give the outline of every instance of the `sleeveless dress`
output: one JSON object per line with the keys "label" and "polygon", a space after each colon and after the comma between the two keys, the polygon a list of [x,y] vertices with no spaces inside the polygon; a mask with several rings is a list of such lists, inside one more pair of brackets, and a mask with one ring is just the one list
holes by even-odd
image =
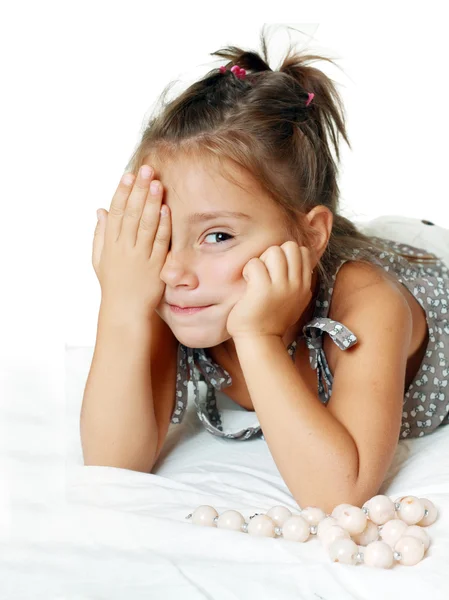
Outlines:
{"label": "sleeveless dress", "polygon": [[[428,344],[421,364],[413,380],[404,395],[402,421],[399,439],[420,437],[430,434],[438,427],[449,423],[449,269],[439,258],[432,264],[417,264],[390,252],[388,248],[410,255],[421,256],[425,254],[436,255],[421,248],[374,236],[375,240],[380,240],[386,247],[384,252],[370,246],[374,262],[388,271],[411,292],[425,311],[429,334]],[[222,415],[217,405],[216,393],[233,384],[228,372],[210,358],[204,349],[188,347],[180,343],[178,347],[178,363],[176,387],[176,403],[171,420],[172,424],[180,423],[185,413],[188,397],[189,369],[197,415],[206,430],[214,435],[229,439],[246,440],[256,436],[264,438],[255,410],[247,412],[255,418],[254,425],[238,429],[232,428],[223,429]],[[333,379],[322,346],[324,333],[328,334],[336,345],[343,351],[357,343],[357,336],[342,323],[327,317],[334,287],[325,286],[321,281],[315,304],[314,316],[303,328],[302,334],[286,348],[294,361],[298,340],[305,337],[311,366],[317,373],[317,388],[320,401],[326,405],[332,393]],[[206,381],[207,391],[205,398],[201,398],[198,385],[201,380]],[[349,258],[337,263],[331,280],[335,281],[340,268]],[[357,260],[358,249],[353,249],[353,260]],[[328,393],[323,385],[324,380],[327,385]]]}

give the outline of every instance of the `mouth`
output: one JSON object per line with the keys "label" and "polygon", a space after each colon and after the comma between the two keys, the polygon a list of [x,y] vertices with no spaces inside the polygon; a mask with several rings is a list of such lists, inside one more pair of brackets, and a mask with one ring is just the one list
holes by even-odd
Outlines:
{"label": "mouth", "polygon": [[201,311],[206,309],[214,305],[212,305],[193,307],[180,307],[176,305],[174,305],[168,304],[168,305],[173,313],[178,314],[183,314],[187,315],[190,314],[194,314]]}

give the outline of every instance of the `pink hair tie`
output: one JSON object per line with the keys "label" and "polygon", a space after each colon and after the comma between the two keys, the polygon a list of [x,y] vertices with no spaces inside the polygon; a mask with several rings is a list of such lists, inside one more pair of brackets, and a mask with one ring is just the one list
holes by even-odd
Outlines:
{"label": "pink hair tie", "polygon": [[315,95],[314,93],[308,93],[308,100],[306,104],[306,107],[311,103]]}
{"label": "pink hair tie", "polygon": [[[241,68],[237,65],[235,65],[229,70],[234,73],[237,78],[241,79],[245,79],[247,71],[243,68]],[[311,103],[315,95],[315,94],[311,92],[309,93],[308,94],[308,99],[306,104],[306,108]],[[227,69],[226,70],[226,66],[220,66],[219,69],[220,73],[225,73]]]}
{"label": "pink hair tie", "polygon": [[[246,70],[243,68],[241,68],[237,65],[235,65],[229,70],[234,73],[237,78],[241,79],[245,79],[246,75]],[[219,69],[221,73],[225,73],[226,71],[226,67],[222,65]]]}

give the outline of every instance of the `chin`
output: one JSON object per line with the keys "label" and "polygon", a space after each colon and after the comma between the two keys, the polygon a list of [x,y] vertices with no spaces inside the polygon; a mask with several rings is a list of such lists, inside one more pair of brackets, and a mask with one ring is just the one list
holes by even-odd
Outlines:
{"label": "chin", "polygon": [[207,348],[216,346],[230,338],[226,331],[219,331],[215,330],[210,332],[206,330],[194,331],[196,330],[188,331],[184,330],[179,327],[172,327],[173,333],[180,343],[191,348]]}
{"label": "chin", "polygon": [[221,323],[216,320],[212,323],[206,321],[203,327],[201,323],[189,324],[187,317],[185,324],[178,323],[175,318],[171,318],[172,316],[169,307],[165,306],[166,310],[160,310],[160,306],[156,311],[159,315],[169,326],[177,340],[182,344],[191,348],[208,348],[216,346],[232,338],[228,333],[226,327],[226,319]]}

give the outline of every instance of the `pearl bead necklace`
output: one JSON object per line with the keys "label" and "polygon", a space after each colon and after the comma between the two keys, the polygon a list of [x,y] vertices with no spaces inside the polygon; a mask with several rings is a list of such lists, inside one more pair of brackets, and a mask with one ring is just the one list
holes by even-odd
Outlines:
{"label": "pearl bead necklace", "polygon": [[430,544],[430,537],[424,528],[434,523],[437,518],[437,509],[430,500],[409,495],[401,497],[394,502],[386,495],[376,495],[365,503],[361,508],[348,504],[337,505],[329,515],[319,508],[312,506],[300,510],[300,514],[292,514],[290,510],[283,506],[274,506],[266,514],[256,513],[246,522],[242,514],[234,510],[228,510],[219,515],[212,506],[204,505],[197,507],[195,511],[185,517],[197,525],[215,527],[242,532],[259,537],[272,537],[281,536],[288,541],[305,542],[312,535],[316,535],[328,552],[332,561],[353,565],[362,563],[369,566],[381,568],[390,568],[395,560],[402,565],[411,566],[421,561]]}

